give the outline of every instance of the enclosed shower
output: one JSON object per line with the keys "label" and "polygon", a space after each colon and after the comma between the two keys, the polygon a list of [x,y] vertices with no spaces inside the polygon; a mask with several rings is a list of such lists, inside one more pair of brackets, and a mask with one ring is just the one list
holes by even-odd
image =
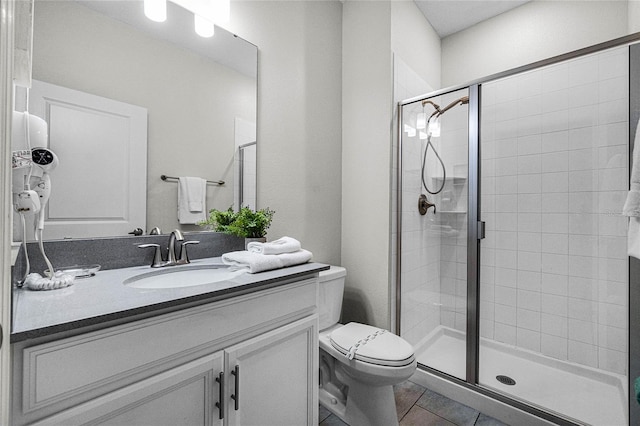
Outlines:
{"label": "enclosed shower", "polygon": [[397,324],[400,335],[414,345],[421,371],[558,424],[629,425],[629,259],[627,255],[627,218],[621,214],[629,186],[629,153],[640,113],[629,81],[639,81],[640,48],[620,40],[549,60],[467,85],[407,99],[398,104],[398,125]]}

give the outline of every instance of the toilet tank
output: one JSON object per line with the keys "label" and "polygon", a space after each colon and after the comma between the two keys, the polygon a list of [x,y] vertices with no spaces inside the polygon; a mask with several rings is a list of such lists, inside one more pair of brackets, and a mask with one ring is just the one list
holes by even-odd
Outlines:
{"label": "toilet tank", "polygon": [[339,322],[341,313],[346,273],[346,269],[338,266],[331,266],[329,270],[319,272],[319,298],[318,302],[319,320],[319,329],[323,330]]}

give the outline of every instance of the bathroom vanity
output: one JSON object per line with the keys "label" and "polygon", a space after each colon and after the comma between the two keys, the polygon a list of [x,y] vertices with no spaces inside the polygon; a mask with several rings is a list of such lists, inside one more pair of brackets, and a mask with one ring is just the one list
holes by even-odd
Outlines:
{"label": "bathroom vanity", "polygon": [[[145,289],[128,286],[122,283],[150,270],[149,266],[100,271],[95,277],[78,281],[71,288],[46,292],[16,290],[14,296],[14,327],[12,335],[13,376],[12,423],[17,426],[29,424],[46,425],[60,424],[233,425],[238,424],[316,425],[318,417],[318,316],[317,312],[318,272],[329,268],[316,262],[257,274],[243,274],[215,283],[179,288]],[[219,258],[194,261],[203,266],[215,264]]]}

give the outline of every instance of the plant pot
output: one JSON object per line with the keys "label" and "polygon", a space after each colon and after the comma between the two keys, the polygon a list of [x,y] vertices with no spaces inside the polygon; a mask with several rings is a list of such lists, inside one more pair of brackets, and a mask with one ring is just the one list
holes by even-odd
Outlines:
{"label": "plant pot", "polygon": [[263,243],[266,242],[266,237],[260,237],[258,238],[245,238],[245,250],[249,249],[248,248],[248,244],[251,242],[259,242]]}

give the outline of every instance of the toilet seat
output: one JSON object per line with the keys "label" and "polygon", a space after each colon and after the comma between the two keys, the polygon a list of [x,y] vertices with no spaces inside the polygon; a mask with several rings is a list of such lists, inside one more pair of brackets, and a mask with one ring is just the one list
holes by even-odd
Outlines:
{"label": "toilet seat", "polygon": [[402,338],[386,330],[363,324],[352,322],[336,329],[330,334],[330,342],[333,347],[348,358],[371,364],[392,367],[399,367],[408,365],[414,362],[414,351],[412,346]]}

